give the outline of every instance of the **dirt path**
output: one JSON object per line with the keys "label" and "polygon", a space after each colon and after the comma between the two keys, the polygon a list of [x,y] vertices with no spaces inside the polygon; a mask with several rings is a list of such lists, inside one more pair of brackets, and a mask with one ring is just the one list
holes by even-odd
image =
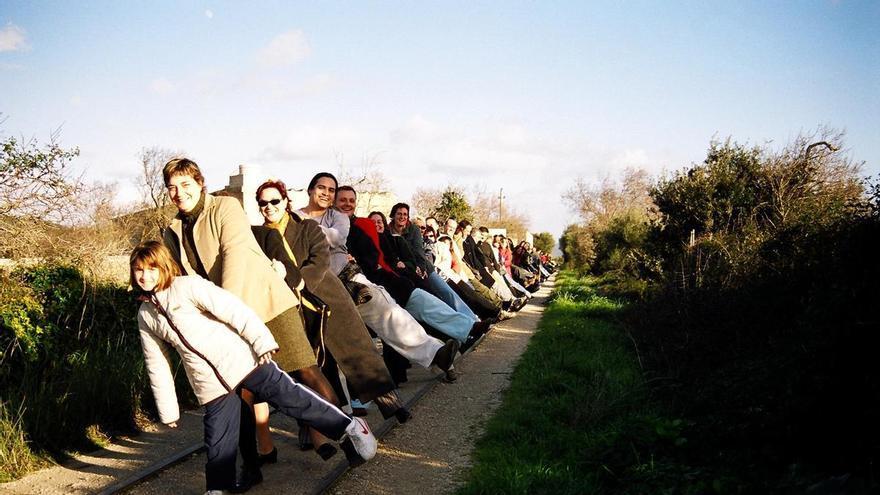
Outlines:
{"label": "dirt path", "polygon": [[409,494],[430,495],[450,493],[463,482],[462,478],[470,464],[470,456],[476,439],[481,435],[486,421],[494,414],[509,383],[509,376],[535,330],[551,287],[547,284],[515,318],[497,325],[481,344],[456,366],[461,378],[453,385],[441,384],[422,398],[413,410],[413,419],[402,427],[395,428],[381,440],[379,453],[373,461],[344,475],[328,492],[335,495],[362,494]]}

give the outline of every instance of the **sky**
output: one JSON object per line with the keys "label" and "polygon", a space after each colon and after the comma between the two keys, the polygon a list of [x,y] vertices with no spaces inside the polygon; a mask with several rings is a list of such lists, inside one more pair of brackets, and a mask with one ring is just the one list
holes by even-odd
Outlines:
{"label": "sky", "polygon": [[60,145],[82,150],[72,166],[87,179],[116,184],[117,201],[135,200],[139,150],[153,146],[180,151],[200,164],[210,189],[223,187],[241,164],[254,165],[293,188],[302,187],[318,171],[359,173],[366,162],[387,176],[391,191],[405,201],[419,188],[458,187],[497,196],[503,189],[504,204],[528,216],[532,232],[548,231],[557,236],[577,218],[561,198],[577,177],[594,183],[619,177],[626,167],[644,168],[656,177],[702,161],[713,138],[781,147],[801,133],[825,126],[846,130],[846,155],[864,164],[864,175],[880,175],[880,1],[738,1],[344,2],[114,2],[0,1],[0,134],[45,142],[58,130]]}

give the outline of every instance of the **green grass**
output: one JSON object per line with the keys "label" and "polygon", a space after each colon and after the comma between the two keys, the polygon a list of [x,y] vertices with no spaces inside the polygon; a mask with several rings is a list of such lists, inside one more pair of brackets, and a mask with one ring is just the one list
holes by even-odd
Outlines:
{"label": "green grass", "polygon": [[535,334],[515,370],[503,403],[488,425],[475,450],[474,463],[460,494],[502,493],[507,494],[527,494],[624,493],[637,486],[650,491],[656,481],[682,475],[680,467],[658,461],[665,450],[674,449],[688,441],[681,435],[685,424],[680,420],[665,418],[650,404],[647,389],[629,340],[615,321],[615,315],[625,306],[620,302],[597,294],[598,279],[579,277],[564,271],[557,279],[557,288]]}
{"label": "green grass", "polygon": [[8,409],[8,403],[0,402],[0,483],[11,481],[32,470],[45,466],[49,464],[43,457],[34,454],[29,446],[25,433],[22,427],[22,412],[18,411],[14,413]]}

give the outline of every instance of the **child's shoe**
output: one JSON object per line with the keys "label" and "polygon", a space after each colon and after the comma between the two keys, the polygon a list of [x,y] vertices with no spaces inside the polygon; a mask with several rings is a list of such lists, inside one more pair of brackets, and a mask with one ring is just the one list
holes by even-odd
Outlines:
{"label": "child's shoe", "polygon": [[366,421],[359,418],[353,418],[346,430],[348,437],[346,440],[350,440],[351,445],[354,451],[361,460],[359,463],[351,455],[350,449],[345,445],[346,441],[340,444],[353,466],[358,465],[373,458],[376,453],[378,444]]}

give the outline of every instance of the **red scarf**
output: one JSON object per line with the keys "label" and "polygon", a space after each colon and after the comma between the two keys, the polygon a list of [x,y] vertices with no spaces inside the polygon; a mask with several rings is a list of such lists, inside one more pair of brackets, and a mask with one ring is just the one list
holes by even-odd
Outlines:
{"label": "red scarf", "polygon": [[380,266],[387,271],[396,274],[393,269],[389,266],[385,260],[384,255],[380,247],[377,230],[374,222],[368,218],[354,218],[353,224],[367,234],[367,235],[371,240],[378,253],[378,261]]}

